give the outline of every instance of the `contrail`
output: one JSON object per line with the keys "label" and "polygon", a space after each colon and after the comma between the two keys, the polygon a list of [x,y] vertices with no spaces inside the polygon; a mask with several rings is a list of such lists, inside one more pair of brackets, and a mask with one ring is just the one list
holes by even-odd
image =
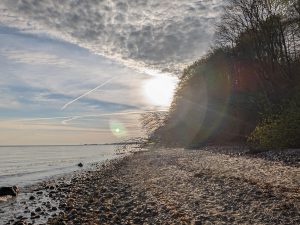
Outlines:
{"label": "contrail", "polygon": [[79,119],[93,117],[97,117],[110,116],[123,115],[138,114],[154,112],[166,112],[169,110],[147,110],[145,111],[137,111],[129,112],[113,113],[100,114],[94,115],[90,115],[76,116],[70,117],[66,119],[61,122],[63,125],[67,125],[68,122]]}
{"label": "contrail", "polygon": [[65,104],[61,109],[62,110],[66,109],[67,107],[75,102],[80,99],[86,96],[95,91],[101,87],[105,86],[107,84],[112,81],[112,80],[116,78],[117,77],[112,77],[114,78],[111,78],[103,83],[94,88],[95,89],[90,90],[87,92],[83,94],[71,101]]}
{"label": "contrail", "polygon": [[82,118],[79,116],[73,116],[75,117],[71,117],[62,121],[61,124],[63,125],[67,125],[68,122],[71,121]]}
{"label": "contrail", "polygon": [[74,120],[92,117],[96,117],[113,116],[123,115],[138,114],[154,112],[166,112],[169,110],[165,109],[160,109],[162,110],[150,110],[125,112],[113,113],[108,113],[89,115],[85,115],[79,116],[81,115],[74,116],[56,117],[48,117],[32,118],[16,120],[14,121],[19,122],[25,122],[36,121],[53,120],[57,120],[61,119],[62,120],[61,124],[66,125],[67,125],[67,123]]}

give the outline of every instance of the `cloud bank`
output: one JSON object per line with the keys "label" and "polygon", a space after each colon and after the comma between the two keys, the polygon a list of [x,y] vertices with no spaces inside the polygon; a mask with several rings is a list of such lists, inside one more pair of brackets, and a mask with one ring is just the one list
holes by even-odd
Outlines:
{"label": "cloud bank", "polygon": [[149,67],[167,71],[181,70],[182,66],[198,58],[206,52],[214,36],[214,24],[219,18],[222,8],[223,0],[170,0],[166,1],[156,0],[91,0],[87,1],[77,0],[1,0],[0,7],[1,14],[0,21],[4,25],[16,26],[20,29],[35,31],[40,30],[77,44],[99,54],[122,61],[128,66]]}

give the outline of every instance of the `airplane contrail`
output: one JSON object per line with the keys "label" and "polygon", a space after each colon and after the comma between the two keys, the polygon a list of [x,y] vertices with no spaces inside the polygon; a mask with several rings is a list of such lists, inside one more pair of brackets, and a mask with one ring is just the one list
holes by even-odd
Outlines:
{"label": "airplane contrail", "polygon": [[74,116],[56,117],[45,117],[31,118],[27,118],[16,120],[14,121],[17,122],[27,122],[36,121],[53,120],[57,120],[62,119],[62,124],[65,125],[69,122],[75,120],[84,118],[95,117],[113,116],[122,115],[138,114],[154,112],[166,112],[169,110],[165,109],[160,109],[162,110],[150,110],[125,112],[113,113],[108,113],[89,115],[85,115],[79,116],[81,115]]}
{"label": "airplane contrail", "polygon": [[61,122],[62,125],[67,125],[68,122],[71,121],[78,119],[82,118],[80,117],[82,116],[73,116],[75,117],[71,117],[66,119]]}
{"label": "airplane contrail", "polygon": [[113,77],[103,83],[94,88],[95,89],[90,90],[87,92],[83,94],[71,101],[65,104],[61,109],[62,110],[66,109],[67,107],[80,99],[86,96],[95,91],[101,87],[105,86],[107,84],[112,81],[112,80],[116,78],[117,77]]}
{"label": "airplane contrail", "polygon": [[94,115],[90,115],[76,116],[70,117],[66,119],[61,122],[63,125],[67,125],[68,122],[79,119],[92,117],[96,117],[111,116],[122,115],[139,114],[154,112],[166,112],[169,110],[146,110],[144,111],[138,111],[126,112],[114,113],[98,114]]}

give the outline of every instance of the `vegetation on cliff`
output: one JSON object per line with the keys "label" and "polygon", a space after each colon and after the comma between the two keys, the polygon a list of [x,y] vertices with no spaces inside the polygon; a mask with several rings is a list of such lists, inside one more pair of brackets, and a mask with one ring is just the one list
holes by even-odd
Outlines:
{"label": "vegetation on cliff", "polygon": [[299,147],[300,143],[297,138],[300,132],[300,102],[298,92],[300,84],[299,76],[300,70],[300,0],[281,1],[277,0],[231,0],[225,8],[221,21],[217,28],[215,45],[208,54],[185,69],[179,83],[168,115],[144,116],[144,126],[151,130],[150,138],[163,144],[191,146],[213,142],[221,143],[247,140],[252,146],[260,148],[281,147]]}

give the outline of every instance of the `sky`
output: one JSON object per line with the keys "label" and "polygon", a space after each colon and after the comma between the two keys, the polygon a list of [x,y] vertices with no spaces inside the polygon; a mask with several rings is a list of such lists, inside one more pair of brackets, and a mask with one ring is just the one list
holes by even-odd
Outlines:
{"label": "sky", "polygon": [[128,0],[105,1],[49,0],[38,1],[34,0],[0,0],[0,145],[78,144],[116,142],[144,135],[139,122],[141,113],[151,111],[167,111],[172,99],[172,95],[182,69],[205,53],[209,48],[214,36],[214,25],[218,20],[222,7],[222,1],[213,0],[193,1],[182,0],[164,1],[154,0],[150,1]]}

